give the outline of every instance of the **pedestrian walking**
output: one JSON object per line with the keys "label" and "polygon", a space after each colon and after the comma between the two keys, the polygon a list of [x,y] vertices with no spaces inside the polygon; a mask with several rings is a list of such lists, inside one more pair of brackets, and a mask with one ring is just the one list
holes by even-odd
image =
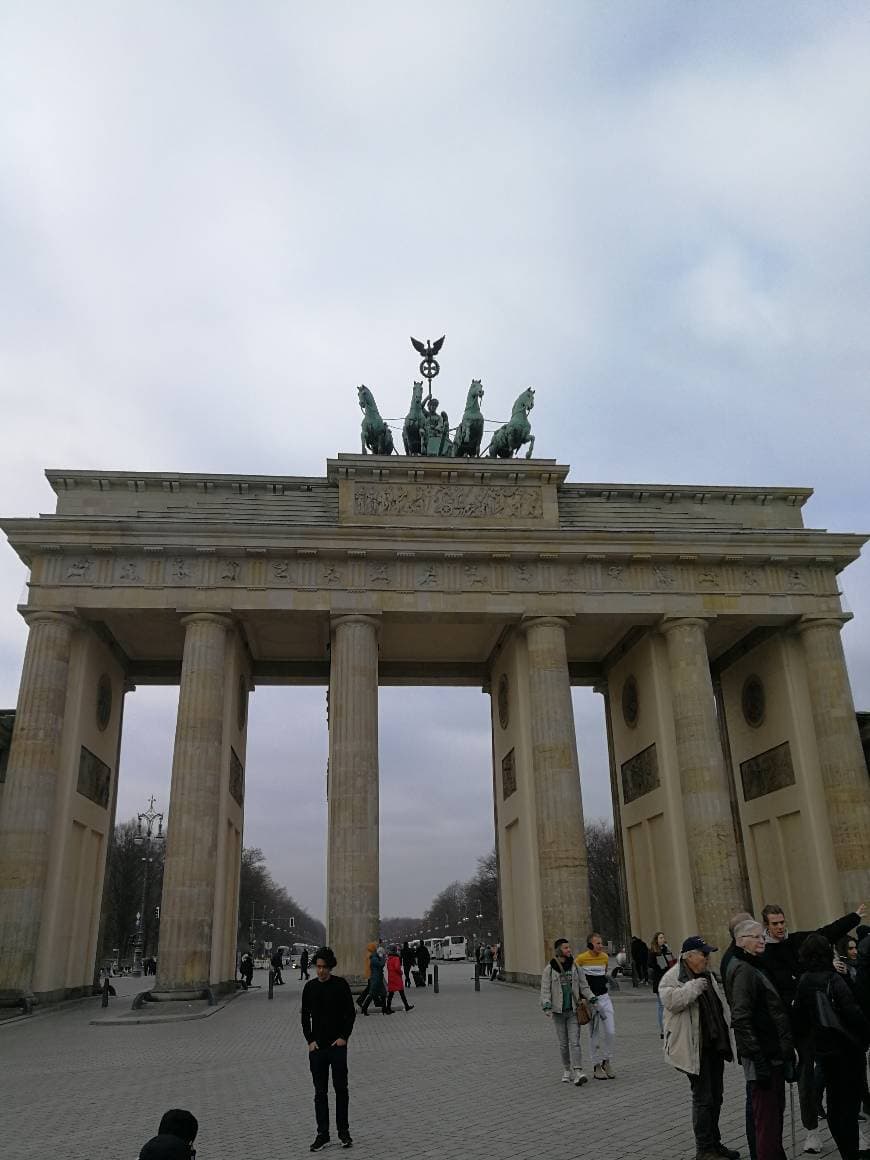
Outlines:
{"label": "pedestrian walking", "polygon": [[583,970],[574,963],[572,949],[568,940],[560,937],[554,944],[554,955],[542,972],[540,994],[542,1009],[545,1015],[553,1020],[563,1068],[561,1082],[581,1086],[589,1080],[582,1068],[580,1029],[578,1014],[584,1001],[594,1005],[595,998]]}
{"label": "pedestrian walking", "polygon": [[198,1131],[198,1122],[195,1116],[185,1109],[170,1109],[162,1116],[158,1129],[158,1134],[150,1139],[140,1150],[139,1160],[192,1160],[196,1154],[193,1144]]}
{"label": "pedestrian walking", "polygon": [[351,1147],[353,1142],[349,1129],[349,1100],[347,1046],[355,1021],[354,1001],[348,983],[343,977],[331,974],[337,964],[334,953],[329,946],[317,949],[314,957],[316,977],[306,983],[302,993],[301,1018],[303,1034],[308,1045],[309,1061],[315,1092],[314,1100],[317,1134],[310,1148],[312,1152],[318,1151],[330,1143],[330,1125],[328,1091],[330,1070],[335,1097],[335,1113],[337,1134],[342,1147]]}
{"label": "pedestrian walking", "polygon": [[688,1075],[692,1098],[692,1122],[696,1145],[696,1160],[739,1160],[740,1153],[722,1144],[719,1123],[724,1087],[724,1064],[734,1059],[723,995],[715,978],[709,969],[709,955],[719,949],[708,944],[699,936],[692,936],[683,941],[680,959],[661,976],[657,986],[664,1012],[665,1058],[674,1067]]}
{"label": "pedestrian walking", "polygon": [[646,984],[649,980],[650,950],[641,938],[632,934],[630,945],[631,955],[638,983]]}
{"label": "pedestrian walking", "polygon": [[843,1160],[857,1160],[859,1153],[859,1119],[862,1097],[865,1055],[870,1038],[870,1024],[863,1014],[847,981],[834,967],[832,946],[822,934],[813,932],[805,939],[799,951],[803,972],[798,982],[795,1009],[797,1018],[808,1028],[815,1059],[822,1072],[827,1098],[827,1123]]}
{"label": "pedestrian walking", "polygon": [[664,931],[657,931],[649,944],[649,972],[652,983],[652,988],[657,1000],[657,1018],[660,1037],[664,1039],[663,1022],[663,1006],[659,991],[660,982],[665,973],[675,965],[676,960],[666,942]]}
{"label": "pedestrian walking", "polygon": [[729,961],[724,982],[738,1054],[750,1090],[757,1160],[785,1160],[782,1139],[786,1082],[794,1082],[796,1059],[791,1025],[788,1014],[775,986],[763,968],[761,958],[765,946],[762,924],[747,920],[736,925],[734,932],[736,947]]}
{"label": "pedestrian walking", "polygon": [[300,977],[300,981],[304,979],[309,980],[309,972],[308,968],[309,962],[309,955],[307,947],[304,947],[301,953],[299,961]]}
{"label": "pedestrian walking", "polygon": [[423,942],[420,942],[416,950],[417,970],[422,981],[423,986],[427,986],[427,972],[431,959],[429,951]]}
{"label": "pedestrian walking", "polygon": [[493,961],[493,953],[492,946],[488,944],[484,945],[481,957],[484,975],[489,976],[491,973]]}
{"label": "pedestrian walking", "polygon": [[411,973],[416,963],[416,956],[414,950],[406,939],[402,946],[400,955],[404,976],[405,987],[410,987],[411,983]]}
{"label": "pedestrian walking", "polygon": [[616,1078],[612,1065],[615,1041],[615,1020],[612,1002],[607,989],[607,977],[609,958],[600,933],[593,932],[587,937],[586,950],[576,957],[575,962],[584,972],[595,999],[592,1019],[590,1025],[590,1043],[594,1078],[601,1080]]}
{"label": "pedestrian walking", "polygon": [[414,1005],[409,1003],[405,993],[402,966],[402,960],[398,946],[392,946],[389,951],[386,964],[387,976],[387,986],[386,1013],[392,1013],[392,1000],[394,994],[398,994],[402,1002],[405,1012],[413,1010]]}
{"label": "pedestrian walking", "polygon": [[275,985],[283,985],[284,982],[282,974],[283,964],[283,957],[280,950],[276,950],[272,955],[270,960],[274,975],[273,980]]}
{"label": "pedestrian walking", "polygon": [[385,963],[378,950],[378,943],[368,943],[369,964],[368,962],[369,977],[368,988],[360,1005],[361,1013],[366,1016],[368,1015],[368,1007],[374,1002],[376,1006],[380,1007],[382,1014],[392,1013],[386,1006],[386,992],[384,978]]}
{"label": "pedestrian walking", "polygon": [[[784,910],[779,904],[769,903],[762,910],[764,929],[764,945],[762,964],[777,990],[787,1011],[793,1012],[798,982],[803,969],[799,957],[800,946],[812,931],[788,931]],[[818,1132],[818,1100],[814,1079],[814,1063],[811,1038],[804,1027],[793,1026],[793,1037],[798,1054],[798,1090],[801,1120],[807,1134],[803,1151],[817,1155],[821,1150],[821,1142]],[[867,908],[862,902],[856,910],[818,929],[829,943],[835,943],[859,923]]]}

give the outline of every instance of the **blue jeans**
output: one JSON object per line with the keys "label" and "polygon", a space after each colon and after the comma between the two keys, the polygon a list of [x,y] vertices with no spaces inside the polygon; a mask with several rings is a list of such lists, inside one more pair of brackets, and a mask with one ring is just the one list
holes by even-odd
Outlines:
{"label": "blue jeans", "polygon": [[572,1068],[580,1069],[582,1065],[581,1055],[580,1026],[576,1017],[576,1011],[564,1012],[552,1012],[552,1018],[555,1029],[563,1066],[566,1071]]}

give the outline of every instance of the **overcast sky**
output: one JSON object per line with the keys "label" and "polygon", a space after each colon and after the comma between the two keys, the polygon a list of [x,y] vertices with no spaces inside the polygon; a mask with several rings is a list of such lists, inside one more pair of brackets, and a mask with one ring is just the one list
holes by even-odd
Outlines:
{"label": "overcast sky", "polygon": [[[3,398],[0,511],[9,517],[53,510],[44,467],[323,475],[327,457],[359,448],[358,382],[370,385],[385,416],[404,415],[417,362],[407,338],[447,335],[438,392],[453,417],[473,376],[484,380],[486,414],[501,418],[521,389],[534,384],[536,452],[571,465],[571,480],[813,486],[808,525],[870,532],[868,356],[870,352],[870,9],[865,3],[725,2],[410,3],[78,4],[6,0],[0,11],[0,376]],[[450,879],[467,877],[493,842],[488,701],[476,690],[383,689],[380,700],[382,913],[419,913]],[[262,846],[275,876],[312,912],[323,915],[326,727],[323,689],[259,689],[251,699],[245,844]],[[177,689],[141,689],[128,698],[118,819],[144,808],[152,791],[166,808]],[[26,635],[16,611],[26,574],[11,549],[0,547],[0,707],[14,705]],[[610,814],[601,700],[585,689],[575,696],[587,817]],[[858,706],[870,708],[870,567],[864,558],[843,577],[848,604],[857,617],[844,636]]]}

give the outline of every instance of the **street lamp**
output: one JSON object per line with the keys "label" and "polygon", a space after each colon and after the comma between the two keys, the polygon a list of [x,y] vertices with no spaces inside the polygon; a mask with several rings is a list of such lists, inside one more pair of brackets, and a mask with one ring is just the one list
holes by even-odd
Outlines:
{"label": "street lamp", "polygon": [[[143,972],[143,924],[146,901],[152,843],[160,843],[164,842],[163,826],[164,814],[154,810],[155,798],[152,794],[147,812],[138,814],[137,828],[133,840],[135,845],[143,847],[144,851],[142,858],[144,865],[141,904],[136,919],[136,931],[132,974],[140,977]],[[154,822],[158,822],[155,833]]]}

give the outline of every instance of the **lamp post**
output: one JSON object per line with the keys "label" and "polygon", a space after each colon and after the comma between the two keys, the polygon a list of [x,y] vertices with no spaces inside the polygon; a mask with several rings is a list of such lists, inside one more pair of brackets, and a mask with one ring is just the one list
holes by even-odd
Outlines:
{"label": "lamp post", "polygon": [[[136,931],[132,972],[134,976],[141,976],[143,972],[143,928],[150,864],[152,860],[152,843],[160,843],[164,842],[163,826],[164,814],[154,810],[155,798],[152,794],[147,812],[138,814],[137,828],[133,843],[143,848],[142,862],[144,863],[141,901],[136,920]],[[158,829],[153,829],[156,821]]]}

